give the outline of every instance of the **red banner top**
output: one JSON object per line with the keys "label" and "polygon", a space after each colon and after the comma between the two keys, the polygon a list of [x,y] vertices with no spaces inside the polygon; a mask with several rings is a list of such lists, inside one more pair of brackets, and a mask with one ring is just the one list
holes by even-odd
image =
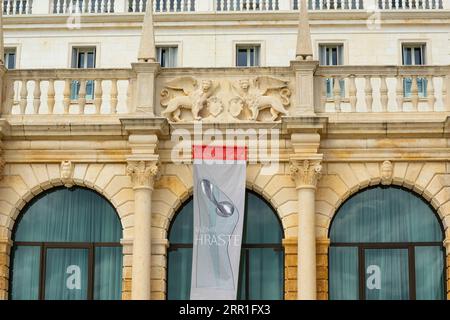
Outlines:
{"label": "red banner top", "polygon": [[197,145],[193,145],[193,159],[202,160],[216,160],[247,161],[247,147],[229,146],[219,146]]}

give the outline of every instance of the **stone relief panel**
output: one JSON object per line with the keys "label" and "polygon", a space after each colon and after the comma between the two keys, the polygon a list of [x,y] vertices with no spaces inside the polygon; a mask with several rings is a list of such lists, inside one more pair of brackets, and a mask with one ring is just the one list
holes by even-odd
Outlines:
{"label": "stone relief panel", "polygon": [[291,90],[289,88],[289,81],[268,76],[230,80],[197,79],[189,76],[184,76],[165,82],[163,88],[160,93],[161,115],[173,122],[183,122],[194,121],[217,122],[262,121],[276,121],[290,113],[287,109],[290,105]]}

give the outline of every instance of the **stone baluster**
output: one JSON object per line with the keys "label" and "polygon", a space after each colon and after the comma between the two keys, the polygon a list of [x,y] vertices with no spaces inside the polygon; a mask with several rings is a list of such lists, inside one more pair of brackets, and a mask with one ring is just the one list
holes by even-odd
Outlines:
{"label": "stone baluster", "polygon": [[83,79],[79,81],[80,90],[79,88],[78,96],[79,114],[83,114],[85,113],[86,97],[86,87],[87,81],[84,79]]}
{"label": "stone baluster", "polygon": [[365,100],[366,104],[367,112],[372,112],[373,100],[373,89],[371,81],[371,76],[365,76]]}
{"label": "stone baluster", "polygon": [[117,113],[118,97],[118,86],[117,79],[113,79],[111,82],[110,102],[111,106],[111,114],[115,114]]}
{"label": "stone baluster", "polygon": [[28,89],[27,87],[28,81],[27,79],[22,79],[21,83],[20,98],[19,104],[20,110],[20,114],[25,114],[27,105]]}
{"label": "stone baluster", "polygon": [[413,111],[418,111],[419,96],[418,87],[418,80],[417,76],[413,76],[412,78],[411,97],[412,107]]}
{"label": "stone baluster", "polygon": [[429,76],[427,79],[427,100],[430,111],[434,111],[435,107],[436,97],[435,98],[434,80],[433,76]]}
{"label": "stone baluster", "polygon": [[341,97],[340,78],[337,76],[333,78],[333,99],[334,97],[335,108],[336,112],[341,112]]}
{"label": "stone baluster", "polygon": [[101,79],[97,79],[99,80],[95,80],[94,95],[94,100],[95,112],[96,114],[100,114],[101,113],[102,99],[103,94],[102,81]]}
{"label": "stone baluster", "polygon": [[327,79],[321,77],[320,80],[319,84],[320,96],[320,106],[321,112],[325,112],[326,111],[327,95]]}
{"label": "stone baluster", "polygon": [[350,75],[349,80],[349,99],[351,108],[351,112],[356,112],[357,98],[356,78],[356,76],[354,75]]}
{"label": "stone baluster", "polygon": [[126,96],[127,112],[130,113],[134,112],[133,108],[134,104],[133,99],[133,83],[134,83],[133,79],[129,79],[128,85],[127,88]]}
{"label": "stone baluster", "polygon": [[404,97],[404,82],[403,77],[399,75],[398,77],[397,75],[396,94],[396,99],[398,112],[402,112],[403,111]]}
{"label": "stone baluster", "polygon": [[450,75],[444,75],[442,78],[443,85],[442,86],[442,97],[445,111],[450,111]]}
{"label": "stone baluster", "polygon": [[15,82],[14,80],[10,80],[7,82],[6,97],[6,114],[11,114],[14,103],[15,87]]}
{"label": "stone baluster", "polygon": [[41,86],[41,81],[37,79],[37,80],[34,81],[35,87],[34,85],[33,100],[33,108],[34,114],[39,114],[41,103],[41,91],[40,84]]}
{"label": "stone baluster", "polygon": [[70,79],[66,79],[65,82],[63,93],[63,105],[64,111],[63,109],[64,114],[69,114],[69,111],[71,102],[70,98],[71,92],[71,86],[72,82]]}
{"label": "stone baluster", "polygon": [[54,113],[55,101],[55,89],[54,80],[52,79],[50,79],[48,83],[47,99],[48,111],[49,114],[53,114]]}
{"label": "stone baluster", "polygon": [[388,110],[388,90],[386,76],[381,76],[380,79],[381,83],[380,84],[380,99],[382,110],[382,112],[387,112]]}

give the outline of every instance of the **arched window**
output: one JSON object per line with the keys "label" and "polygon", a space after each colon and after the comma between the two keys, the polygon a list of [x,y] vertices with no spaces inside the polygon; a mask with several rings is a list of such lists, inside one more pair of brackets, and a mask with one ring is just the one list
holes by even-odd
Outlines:
{"label": "arched window", "polygon": [[[283,231],[275,212],[265,201],[253,193],[247,191],[246,206],[239,281],[238,299],[283,299],[284,267],[284,257],[282,245]],[[168,272],[167,299],[189,299],[190,295],[193,237],[193,201],[191,198],[179,212],[172,223],[169,234]]]}
{"label": "arched window", "polygon": [[57,188],[37,197],[23,210],[14,230],[11,266],[10,298],[31,300],[38,299],[64,300],[69,299],[121,299],[122,249],[120,243],[122,232],[120,221],[115,210],[108,201],[95,192],[87,189],[79,188]]}
{"label": "arched window", "polygon": [[445,286],[444,275],[444,266],[443,233],[441,225],[432,208],[415,194],[397,187],[376,187],[361,192],[352,197],[343,204],[336,214],[331,226],[330,235],[331,244],[329,258],[330,299],[374,299],[381,300],[396,299],[444,299]]}

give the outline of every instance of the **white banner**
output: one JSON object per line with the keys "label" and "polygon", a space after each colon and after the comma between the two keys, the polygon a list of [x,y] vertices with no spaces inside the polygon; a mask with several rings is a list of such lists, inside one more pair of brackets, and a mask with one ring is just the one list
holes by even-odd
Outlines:
{"label": "white banner", "polygon": [[191,300],[236,300],[237,292],[242,236],[244,216],[245,194],[246,164],[245,158],[241,161],[237,156],[232,164],[212,161],[194,160],[194,234],[192,268]]}

